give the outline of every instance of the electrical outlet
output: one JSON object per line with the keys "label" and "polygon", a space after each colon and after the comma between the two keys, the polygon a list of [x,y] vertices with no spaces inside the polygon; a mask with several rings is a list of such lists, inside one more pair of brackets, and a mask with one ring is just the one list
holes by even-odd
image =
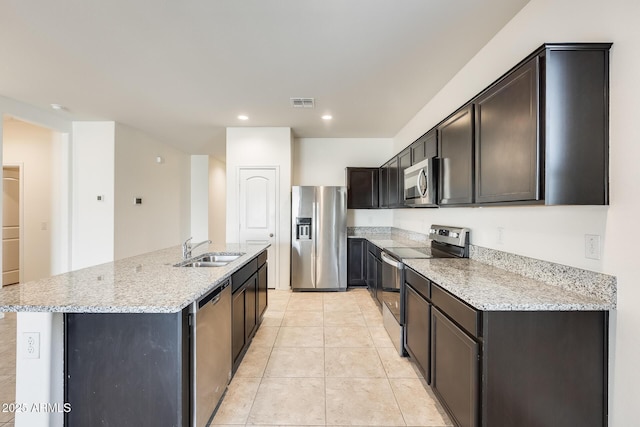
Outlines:
{"label": "electrical outlet", "polygon": [[591,235],[587,234],[585,237],[585,257],[589,259],[600,260],[600,235]]}
{"label": "electrical outlet", "polygon": [[497,230],[497,244],[501,245],[504,244],[505,232],[504,228],[502,227],[498,227]]}
{"label": "electrical outlet", "polygon": [[23,338],[24,358],[31,359],[40,359],[40,336],[39,332],[23,332]]}

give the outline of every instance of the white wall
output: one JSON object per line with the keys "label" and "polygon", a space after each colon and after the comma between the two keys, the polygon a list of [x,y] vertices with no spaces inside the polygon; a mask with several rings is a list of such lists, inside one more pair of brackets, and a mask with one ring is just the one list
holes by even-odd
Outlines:
{"label": "white wall", "polygon": [[[610,207],[527,207],[464,209],[457,208],[434,211],[395,211],[394,218],[395,225],[422,231],[427,223],[438,221],[472,226],[472,242],[493,248],[507,250],[546,260],[583,267],[612,274],[618,278],[618,309],[612,312],[610,334],[610,426],[626,426],[637,424],[637,407],[640,402],[637,391],[640,375],[637,362],[640,358],[640,309],[640,288],[637,284],[639,273],[636,245],[640,238],[637,220],[640,215],[640,201],[638,194],[640,175],[637,160],[640,156],[640,131],[635,117],[637,110],[636,100],[640,98],[640,56],[638,52],[640,37],[637,20],[640,15],[640,2],[628,0],[603,1],[599,0],[533,0],[504,27],[394,138],[394,151],[398,152],[477,93],[544,42],[585,41],[612,41],[611,59],[610,134]],[[602,261],[596,262],[584,260],[584,234],[599,234],[603,236]],[[497,226],[503,226],[506,232],[504,245],[497,244]]]}
{"label": "white wall", "polygon": [[[293,185],[310,186],[328,185],[333,186],[346,186],[346,167],[377,167],[383,164],[395,154],[393,150],[393,140],[389,138],[299,138],[294,140],[293,159]],[[373,210],[348,210],[347,226],[391,226],[393,222],[393,214],[392,210],[377,209]]]}
{"label": "white wall", "polygon": [[226,164],[212,156],[209,159],[209,222],[208,226],[209,232],[209,239],[216,243],[222,243],[226,242]]}
{"label": "white wall", "polygon": [[293,159],[293,185],[321,186],[319,185],[342,186],[346,185],[346,167],[378,167],[383,164],[395,154],[393,150],[393,140],[389,138],[299,138],[294,140]]}
{"label": "white wall", "polygon": [[239,203],[238,196],[239,192],[238,169],[242,167],[277,167],[279,171],[279,207],[280,215],[278,221],[277,243],[273,247],[279,260],[277,272],[275,276],[280,278],[274,287],[281,288],[289,288],[290,282],[290,235],[289,231],[291,206],[292,164],[292,141],[291,128],[271,127],[269,128],[227,128],[226,156],[227,164],[227,217],[226,238],[227,242],[238,242],[239,238]]}
{"label": "white wall", "polygon": [[[115,122],[73,122],[72,154],[72,178],[73,182],[72,211],[72,269],[78,269],[111,261],[114,259],[114,243],[115,197],[114,174],[115,144]],[[97,200],[98,195],[102,196],[102,201]]]}
{"label": "white wall", "polygon": [[[115,174],[111,174],[111,179],[115,180],[114,251],[115,260],[180,244],[190,233],[189,207],[191,202],[190,193],[190,156],[185,153],[158,141],[137,130],[118,123],[115,128]],[[133,200],[137,197],[142,197],[142,204],[136,205]],[[161,164],[156,161],[158,156],[162,157]]]}
{"label": "white wall", "polygon": [[193,243],[197,243],[209,239],[209,232],[208,228],[209,224],[209,155],[191,155],[191,174],[190,190],[191,208],[190,217],[191,219],[190,234],[193,238]]}
{"label": "white wall", "polygon": [[21,282],[44,278],[51,275],[52,267],[52,253],[57,252],[58,248],[52,246],[53,196],[60,194],[60,189],[53,187],[57,182],[53,180],[53,169],[52,164],[54,140],[56,136],[54,131],[25,122],[15,120],[5,120],[3,134],[3,165],[18,165],[22,168],[21,185],[23,198],[22,203],[20,255],[22,271]]}

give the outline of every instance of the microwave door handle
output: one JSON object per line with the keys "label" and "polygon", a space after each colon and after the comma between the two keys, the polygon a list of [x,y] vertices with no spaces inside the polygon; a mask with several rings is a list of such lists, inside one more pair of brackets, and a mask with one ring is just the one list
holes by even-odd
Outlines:
{"label": "microwave door handle", "polygon": [[[424,198],[426,195],[426,191],[427,187],[426,182],[426,174],[424,168],[423,168],[419,171],[417,181],[417,191],[421,198]],[[423,178],[425,181],[425,190],[423,193],[421,186],[421,182]]]}

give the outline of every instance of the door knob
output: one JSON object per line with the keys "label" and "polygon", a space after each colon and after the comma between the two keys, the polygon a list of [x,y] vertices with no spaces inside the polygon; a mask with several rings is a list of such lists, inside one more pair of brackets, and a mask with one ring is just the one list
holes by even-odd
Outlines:
{"label": "door knob", "polygon": [[271,237],[274,237],[274,235],[275,234],[271,233],[270,232],[269,237],[273,238]]}

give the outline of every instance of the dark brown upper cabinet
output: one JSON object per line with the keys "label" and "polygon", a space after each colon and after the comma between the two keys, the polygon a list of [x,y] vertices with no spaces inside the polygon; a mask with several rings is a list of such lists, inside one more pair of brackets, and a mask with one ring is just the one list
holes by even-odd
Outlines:
{"label": "dark brown upper cabinet", "polygon": [[347,209],[370,209],[379,207],[379,168],[349,168],[346,169],[347,180]]}
{"label": "dark brown upper cabinet", "polygon": [[582,44],[546,44],[540,55],[544,71],[544,120],[540,127],[544,134],[543,148],[545,161],[544,168],[544,194],[545,204],[552,205],[562,204],[577,205],[605,205],[609,203],[608,190],[609,78],[609,51],[612,43],[586,43]]}
{"label": "dark brown upper cabinet", "polygon": [[475,187],[477,203],[540,200],[538,141],[539,104],[538,100],[539,58],[535,57],[485,91],[475,102]]}
{"label": "dark brown upper cabinet", "polygon": [[387,162],[379,168],[379,208],[389,208],[389,192],[388,183],[390,168],[390,162]]}
{"label": "dark brown upper cabinet", "polygon": [[411,166],[412,162],[411,148],[407,147],[406,149],[401,152],[398,156],[398,178],[397,176],[398,184],[398,196],[395,207],[404,207],[404,173],[405,169]]}
{"label": "dark brown upper cabinet", "polygon": [[475,202],[479,204],[500,203],[543,203],[549,205],[608,205],[608,77],[610,43],[571,43],[567,44],[545,44],[477,97],[474,101],[476,134],[475,147]]}
{"label": "dark brown upper cabinet", "polygon": [[409,149],[411,150],[411,166],[427,158],[433,158],[437,156],[437,133],[435,129],[432,129],[410,145]]}
{"label": "dark brown upper cabinet", "polygon": [[379,169],[379,207],[391,208],[404,207],[404,169],[426,158],[437,157],[439,206],[455,206],[513,204],[580,205],[607,205],[609,201],[608,189],[609,113],[609,53],[612,43],[550,43],[543,45],[506,73],[457,111],[415,141]]}
{"label": "dark brown upper cabinet", "polygon": [[400,194],[399,193],[399,158],[396,156],[387,163],[388,167],[387,182],[388,206],[391,208],[398,207],[399,203]]}
{"label": "dark brown upper cabinet", "polygon": [[473,152],[474,148],[473,119],[473,105],[469,104],[456,112],[437,127],[438,139],[438,150],[440,154],[439,191],[439,205],[457,205],[473,203],[473,173],[474,169]]}

